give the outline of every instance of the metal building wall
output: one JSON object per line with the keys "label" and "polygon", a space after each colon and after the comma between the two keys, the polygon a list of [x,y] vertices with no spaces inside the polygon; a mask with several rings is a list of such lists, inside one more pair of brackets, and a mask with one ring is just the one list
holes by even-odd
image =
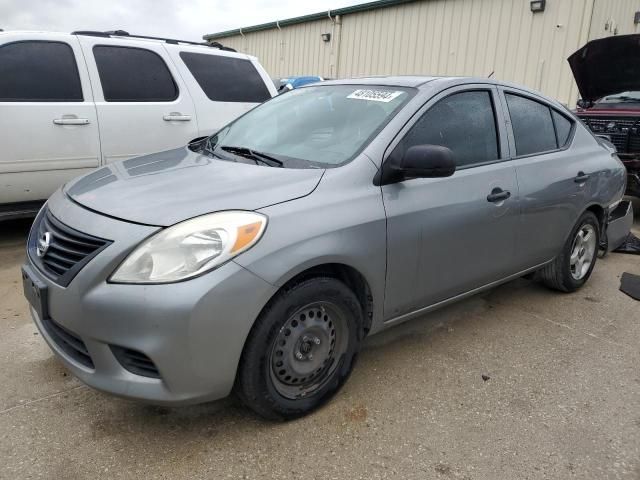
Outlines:
{"label": "metal building wall", "polygon": [[[493,72],[495,78],[527,85],[570,105],[574,105],[578,95],[566,58],[589,39],[610,35],[637,32],[639,27],[633,23],[634,11],[640,11],[640,0],[547,0],[545,12],[532,14],[528,0],[423,0],[329,18],[223,38],[218,40],[241,51],[257,56],[270,74],[275,77],[290,75],[317,74],[329,77],[342,77],[383,74],[463,75],[486,76]],[[332,42],[322,42],[321,33],[332,33]]]}
{"label": "metal building wall", "polygon": [[320,34],[332,32],[333,22],[327,16],[326,20],[319,20],[266,30],[228,37],[216,40],[239,51],[251,54],[259,58],[261,63],[272,77],[283,77],[289,75],[313,74],[328,77],[336,77],[335,68],[330,67],[333,61],[331,53],[332,42],[323,42]]}
{"label": "metal building wall", "polygon": [[596,0],[593,11],[591,26],[589,34],[589,39],[593,39],[615,34],[625,34],[640,33],[640,29],[638,24],[634,24],[634,13],[640,11],[640,0]]}

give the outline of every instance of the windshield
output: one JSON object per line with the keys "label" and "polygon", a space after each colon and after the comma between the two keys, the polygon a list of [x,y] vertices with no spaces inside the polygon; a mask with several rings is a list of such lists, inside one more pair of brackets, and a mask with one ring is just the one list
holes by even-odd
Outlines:
{"label": "windshield", "polygon": [[335,166],[351,160],[384,126],[408,100],[414,94],[411,88],[346,85],[332,85],[302,88],[277,97],[257,107],[227,126],[211,137],[209,144],[218,156],[229,157],[225,152],[237,152],[242,149],[268,156],[283,162],[285,166]]}
{"label": "windshield", "polygon": [[598,100],[596,103],[612,103],[635,102],[640,102],[640,91],[627,91],[623,92],[610,95],[606,96]]}

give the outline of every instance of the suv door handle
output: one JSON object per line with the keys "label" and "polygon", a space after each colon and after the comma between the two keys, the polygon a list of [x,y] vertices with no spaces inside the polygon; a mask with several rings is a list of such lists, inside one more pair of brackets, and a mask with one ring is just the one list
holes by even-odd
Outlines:
{"label": "suv door handle", "polygon": [[83,118],[61,117],[63,118],[57,118],[53,120],[53,123],[57,125],[87,125],[91,122],[87,119]]}
{"label": "suv door handle", "polygon": [[180,113],[176,112],[172,112],[172,113],[163,116],[163,120],[166,121],[190,121],[191,119],[191,115],[184,115]]}
{"label": "suv door handle", "polygon": [[577,183],[585,183],[590,177],[590,175],[588,174],[583,173],[585,172],[580,171],[576,177],[574,178],[574,182]]}
{"label": "suv door handle", "polygon": [[498,187],[495,187],[487,197],[487,201],[492,202],[490,203],[495,203],[508,199],[511,195],[510,191],[504,190]]}

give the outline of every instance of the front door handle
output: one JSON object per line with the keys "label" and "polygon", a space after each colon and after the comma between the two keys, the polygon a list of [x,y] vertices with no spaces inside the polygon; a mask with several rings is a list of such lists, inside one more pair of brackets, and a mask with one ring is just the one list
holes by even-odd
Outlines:
{"label": "front door handle", "polygon": [[487,197],[487,202],[495,203],[503,201],[511,197],[510,191],[504,190],[496,186]]}
{"label": "front door handle", "polygon": [[53,120],[53,123],[57,125],[87,125],[91,122],[88,119],[84,118],[67,117],[63,117],[61,118],[57,118]]}
{"label": "front door handle", "polygon": [[585,172],[580,171],[576,177],[574,178],[574,182],[577,183],[585,183],[590,177],[590,175],[588,174],[583,173]]}
{"label": "front door handle", "polygon": [[191,119],[191,115],[184,115],[178,112],[173,112],[171,113],[163,116],[163,120],[166,121],[190,121]]}

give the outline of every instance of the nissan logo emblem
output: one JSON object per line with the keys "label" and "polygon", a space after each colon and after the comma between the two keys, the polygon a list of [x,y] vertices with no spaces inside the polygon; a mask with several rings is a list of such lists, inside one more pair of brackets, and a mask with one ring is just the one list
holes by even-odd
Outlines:
{"label": "nissan logo emblem", "polygon": [[50,232],[45,232],[38,238],[37,242],[36,253],[38,257],[44,257],[50,246],[52,237]]}

